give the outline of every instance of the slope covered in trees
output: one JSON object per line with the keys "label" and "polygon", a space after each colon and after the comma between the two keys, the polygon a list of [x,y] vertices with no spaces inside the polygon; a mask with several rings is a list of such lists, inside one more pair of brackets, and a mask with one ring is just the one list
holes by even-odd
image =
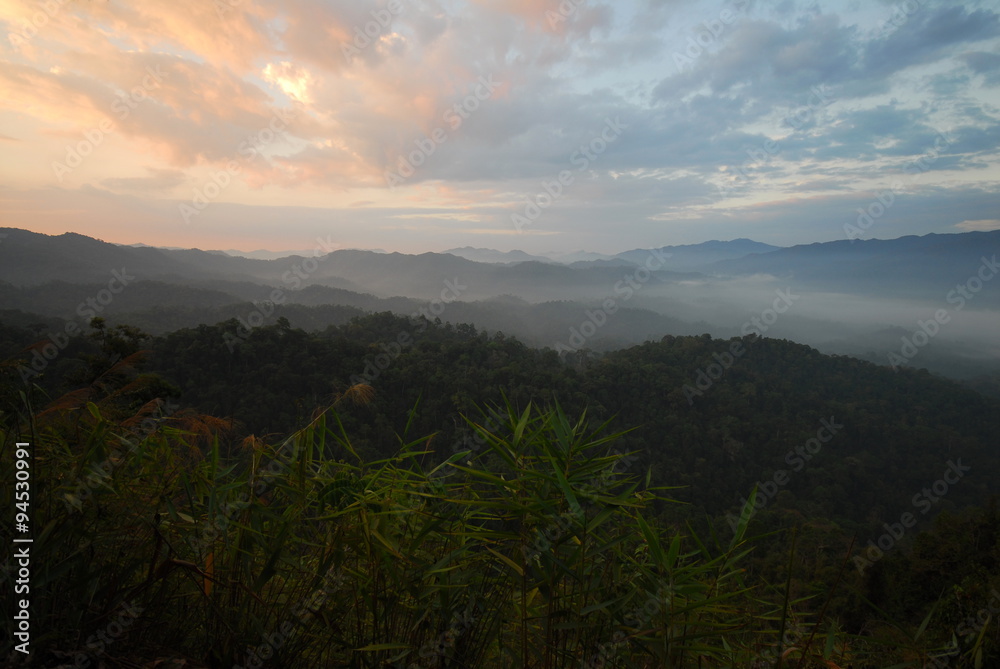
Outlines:
{"label": "slope covered in trees", "polygon": [[[560,358],[554,351],[533,349],[501,334],[490,336],[473,328],[405,318],[386,313],[356,319],[316,334],[293,328],[285,321],[247,331],[235,321],[179,331],[142,343],[149,350],[147,368],[177,390],[181,402],[204,413],[233,419],[233,435],[287,434],[310,418],[312,411],[359,381],[374,388],[374,399],[357,418],[348,419],[358,447],[375,458],[387,456],[417,405],[411,429],[434,435],[433,448],[441,458],[469,442],[460,416],[505,396],[514,403],[558,401],[570,411],[583,411],[631,431],[622,438],[623,446],[639,453],[635,471],[651,469],[656,479],[681,487],[673,495],[688,504],[689,514],[721,518],[736,511],[756,484],[765,491],[765,509],[835,519],[851,529],[874,528],[911,506],[912,497],[941,477],[952,460],[972,469],[932,506],[934,512],[983,500],[996,489],[992,473],[1000,469],[995,437],[1000,431],[999,403],[970,390],[920,371],[894,370],[843,356],[825,356],[804,345],[753,336],[725,341],[707,337],[672,337],[598,357],[582,353]],[[53,393],[63,389],[45,372],[36,378]],[[62,355],[52,365],[67,374],[74,364]],[[32,334],[14,329],[8,338],[30,341]]]}
{"label": "slope covered in trees", "polygon": [[[33,449],[34,521],[41,530],[33,547],[32,625],[52,632],[35,638],[35,666],[152,666],[180,662],[187,666],[514,667],[868,667],[981,666],[998,651],[997,625],[990,617],[999,605],[997,511],[968,509],[959,518],[940,516],[934,528],[858,576],[848,566],[855,543],[824,519],[813,518],[766,537],[750,537],[753,504],[728,535],[666,520],[672,492],[634,470],[638,454],[622,451],[624,437],[585,415],[504,402],[476,412],[464,444],[443,458],[433,436],[412,431],[420,412],[409,412],[387,457],[367,458],[346,425],[371,423],[377,395],[367,383],[348,386],[301,429],[286,437],[233,439],[232,424],[156,396],[171,389],[140,369],[142,333],[98,323],[68,392],[50,401],[11,380],[14,365],[5,365],[0,475],[13,476],[14,441],[26,441]],[[8,560],[0,577],[0,590],[9,596],[16,572]]]}

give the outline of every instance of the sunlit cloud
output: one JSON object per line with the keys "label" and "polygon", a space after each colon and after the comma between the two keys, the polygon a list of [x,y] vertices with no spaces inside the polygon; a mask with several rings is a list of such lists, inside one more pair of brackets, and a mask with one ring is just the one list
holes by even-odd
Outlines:
{"label": "sunlit cloud", "polygon": [[1000,230],[1000,220],[996,219],[984,220],[964,221],[955,225],[956,228],[965,232],[978,231],[987,231]]}
{"label": "sunlit cloud", "polygon": [[[501,247],[539,251],[532,238],[561,236],[574,248],[619,244],[630,248],[745,236],[779,244],[842,238],[843,223],[897,177],[907,179],[898,204],[878,230],[903,234],[996,229],[983,207],[1000,182],[1000,59],[1000,14],[985,3],[924,2],[902,25],[885,27],[892,8],[831,1],[819,9],[756,2],[679,68],[674,53],[722,11],[712,2],[497,0],[323,3],[317,0],[147,3],[94,2],[54,3],[52,13],[27,0],[0,0],[0,183],[17,184],[18,218],[111,238],[145,211],[151,243],[177,235],[222,237],[230,229],[216,208],[238,204],[265,216],[282,211],[274,226],[307,234],[318,209],[351,229],[358,246],[385,246],[383,235],[401,220],[448,221],[447,229],[417,228],[395,240],[410,250],[435,250],[449,234],[454,247],[466,236],[496,235]],[[530,227],[518,233],[510,217],[566,171],[573,176]],[[213,180],[225,182],[191,226],[175,213],[195,200]],[[589,156],[607,119],[622,119],[621,138]],[[935,150],[935,136],[946,129],[952,141]],[[98,207],[84,212],[63,205],[71,201]],[[388,174],[407,174],[393,184]]]}

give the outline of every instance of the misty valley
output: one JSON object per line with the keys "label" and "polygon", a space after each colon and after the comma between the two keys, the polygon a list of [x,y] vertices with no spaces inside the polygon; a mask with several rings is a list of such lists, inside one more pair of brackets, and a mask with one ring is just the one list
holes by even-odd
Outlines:
{"label": "misty valley", "polygon": [[[553,258],[469,248],[420,255],[336,249],[329,238],[296,255],[258,258],[224,252],[117,245],[76,234],[50,236],[7,227],[0,248],[0,314],[5,476],[32,452],[34,523],[41,535],[4,565],[3,588],[33,597],[32,624],[69,631],[39,643],[38,666],[98,666],[125,657],[202,666],[594,667],[607,666],[981,666],[998,652],[1000,530],[996,478],[1000,465],[1000,304],[994,280],[1000,231],[777,247],[745,240]],[[38,565],[32,587],[16,577],[26,553]]]}

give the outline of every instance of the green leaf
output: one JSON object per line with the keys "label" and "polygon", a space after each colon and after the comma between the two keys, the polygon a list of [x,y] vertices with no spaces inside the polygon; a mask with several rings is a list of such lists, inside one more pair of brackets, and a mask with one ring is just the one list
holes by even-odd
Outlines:
{"label": "green leaf", "polygon": [[502,554],[490,547],[487,547],[487,550],[494,555],[512,569],[513,569],[518,576],[523,576],[524,572],[522,567],[508,557]]}

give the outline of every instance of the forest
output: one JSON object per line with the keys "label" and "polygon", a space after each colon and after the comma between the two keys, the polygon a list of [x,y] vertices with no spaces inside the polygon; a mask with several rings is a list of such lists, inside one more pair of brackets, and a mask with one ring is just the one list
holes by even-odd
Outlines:
{"label": "forest", "polygon": [[[32,444],[34,526],[32,603],[38,666],[350,667],[990,667],[1000,652],[1000,521],[995,484],[1000,402],[922,370],[885,367],[782,340],[758,337],[669,336],[615,352],[561,355],[472,327],[378,312],[309,333],[285,320],[246,331],[236,319],[152,336],[131,325],[92,319],[84,336],[39,340],[39,327],[2,326],[3,474],[13,481],[15,442]],[[3,571],[4,600],[12,600],[16,570],[9,559]],[[10,659],[16,622],[7,618]]]}

